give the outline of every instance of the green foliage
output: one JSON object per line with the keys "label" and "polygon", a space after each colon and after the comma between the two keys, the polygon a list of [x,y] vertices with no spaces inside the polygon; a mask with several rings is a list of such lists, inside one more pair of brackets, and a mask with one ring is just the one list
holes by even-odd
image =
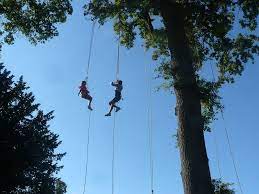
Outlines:
{"label": "green foliage", "polygon": [[220,180],[214,180],[216,179],[212,180],[212,181],[214,188],[214,193],[217,194],[235,194],[234,190],[230,188],[232,185],[233,184],[225,183],[224,183]]}
{"label": "green foliage", "polygon": [[10,194],[14,193],[25,194],[54,194],[56,180],[58,180],[54,175],[63,167],[58,165],[58,163],[65,154],[63,153],[55,153],[55,149],[62,143],[58,140],[58,136],[50,131],[48,123],[54,117],[52,112],[45,114],[39,108],[39,104],[34,103],[35,99],[32,93],[28,92],[28,88],[22,77],[16,82],[12,81],[14,76],[0,64],[0,129],[1,133],[0,138],[0,149],[1,155],[0,164],[0,193],[6,193]]}
{"label": "green foliage", "polygon": [[57,180],[56,185],[56,193],[54,194],[65,194],[67,191],[67,185],[61,180]]}
{"label": "green foliage", "polygon": [[[259,0],[229,0],[211,1],[205,0],[191,1],[179,0],[175,1],[171,0],[167,0],[181,9],[184,16],[184,24],[189,46],[192,52],[193,61],[193,65],[196,71],[196,75],[200,90],[205,124],[209,124],[216,114],[219,108],[222,108],[218,92],[221,86],[226,83],[233,83],[235,76],[242,74],[246,63],[250,61],[254,62],[254,55],[259,54],[258,37],[256,33],[259,8]],[[133,47],[137,34],[143,39],[146,49],[152,48],[153,54],[153,59],[160,63],[157,69],[158,74],[165,79],[164,87],[169,88],[174,87],[172,67],[173,55],[169,52],[168,43],[168,39],[164,22],[161,16],[160,3],[163,1],[155,0],[117,0],[113,1],[105,0],[94,0],[85,6],[85,15],[90,15],[93,20],[98,20],[100,24],[104,24],[108,20],[114,19],[114,29],[117,34],[121,33],[121,43],[128,48]],[[216,79],[212,81],[208,79],[209,76],[204,77],[199,73],[206,63],[213,63],[213,69],[216,69]]]}
{"label": "green foliage", "polygon": [[58,35],[56,24],[65,22],[68,14],[72,14],[71,0],[46,0],[42,1],[36,0],[1,0],[0,5],[0,15],[1,19],[0,30],[0,37],[3,36],[6,43],[11,44],[14,42],[15,37],[14,35],[19,32],[28,38],[31,42],[35,44],[38,42],[44,42],[50,38]]}
{"label": "green foliage", "polygon": [[221,97],[217,94],[219,93],[220,85],[218,82],[208,81],[199,77],[197,79],[198,88],[199,86],[200,96],[202,109],[202,113],[204,122],[204,130],[207,131],[211,131],[211,128],[209,127],[212,121],[216,118],[216,114],[223,109],[223,107],[220,101],[221,99]]}

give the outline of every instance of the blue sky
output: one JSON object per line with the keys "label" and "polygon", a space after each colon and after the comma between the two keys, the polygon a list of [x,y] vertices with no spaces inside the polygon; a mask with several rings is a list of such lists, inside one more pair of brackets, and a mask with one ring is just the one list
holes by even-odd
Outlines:
{"label": "blue sky", "polygon": [[[68,184],[68,194],[81,194],[83,190],[88,118],[88,112],[86,102],[77,96],[79,83],[85,78],[89,46],[91,22],[84,19],[80,3],[76,3],[73,17],[70,17],[67,23],[59,26],[60,36],[55,38],[43,45],[32,46],[20,35],[13,46],[5,46],[3,51],[2,58],[6,66],[17,77],[23,75],[25,80],[31,88],[42,108],[46,111],[55,110],[55,118],[51,123],[51,130],[58,134],[63,142],[59,150],[67,153],[62,162],[64,168],[59,175]],[[122,109],[117,116],[115,166],[115,193],[136,194],[150,193],[150,188],[147,116],[148,100],[148,93],[147,80],[151,73],[144,71],[149,64],[155,64],[152,60],[149,52],[145,53],[138,38],[136,42],[136,47],[130,50],[121,49],[121,69],[120,76],[124,83],[123,95],[125,99],[121,104]],[[113,119],[104,117],[108,109],[108,103],[114,94],[113,88],[109,85],[115,76],[116,52],[116,37],[113,32],[111,23],[96,29],[90,73],[89,82],[94,101],[92,119],[89,159],[89,173],[87,179],[87,193],[96,194],[111,192],[111,179],[112,133]],[[254,194],[258,192],[259,188],[258,182],[259,178],[259,157],[257,153],[259,133],[257,123],[258,119],[259,95],[259,68],[257,64],[248,64],[242,77],[237,78],[237,82],[233,85],[224,87],[221,92],[224,99],[226,125],[229,130],[232,145],[244,193],[249,194]],[[175,97],[164,91],[155,92],[155,88],[160,84],[161,80],[152,80],[153,91],[152,95],[154,143],[154,189],[156,194],[178,194],[183,193],[180,172],[180,163],[178,151],[175,147],[175,141],[172,137],[177,127],[174,111]],[[224,123],[220,119],[213,123],[213,133],[206,134],[206,141],[212,175],[215,179],[219,177],[215,147],[213,138],[217,137],[220,165],[224,181],[236,183],[236,180],[223,129]],[[238,194],[240,193],[236,184],[235,185]]]}

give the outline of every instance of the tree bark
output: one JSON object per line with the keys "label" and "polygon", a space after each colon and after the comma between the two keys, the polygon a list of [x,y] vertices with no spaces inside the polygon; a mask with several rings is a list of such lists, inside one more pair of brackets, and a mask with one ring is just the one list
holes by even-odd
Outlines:
{"label": "tree bark", "polygon": [[178,135],[181,163],[181,173],[185,194],[214,194],[213,190],[207,156],[203,130],[204,126],[201,111],[200,95],[195,76],[191,51],[186,34],[186,31],[184,23],[184,10],[181,5],[170,0],[160,0],[160,6],[161,12],[168,34],[168,43],[172,58],[172,72],[174,76],[174,89],[177,101],[178,129]]}

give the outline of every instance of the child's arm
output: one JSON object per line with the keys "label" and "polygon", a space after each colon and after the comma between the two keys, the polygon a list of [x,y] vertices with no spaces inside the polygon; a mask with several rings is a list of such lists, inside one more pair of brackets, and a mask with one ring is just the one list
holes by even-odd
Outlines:
{"label": "child's arm", "polygon": [[111,83],[111,85],[116,87],[118,85],[117,82],[118,81],[115,81]]}
{"label": "child's arm", "polygon": [[89,93],[90,93],[88,89],[88,87],[86,87],[86,92]]}
{"label": "child's arm", "polygon": [[81,92],[81,90],[80,88],[78,95],[79,96]]}

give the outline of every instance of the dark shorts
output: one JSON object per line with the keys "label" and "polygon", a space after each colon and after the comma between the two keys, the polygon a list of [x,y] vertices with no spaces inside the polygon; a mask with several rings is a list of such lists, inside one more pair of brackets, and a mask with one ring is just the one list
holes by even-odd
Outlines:
{"label": "dark shorts", "polygon": [[85,93],[81,95],[82,97],[83,98],[88,100],[92,100],[92,97],[87,93]]}
{"label": "dark shorts", "polygon": [[116,103],[120,101],[121,100],[121,96],[114,96],[116,97],[112,99],[109,103],[111,105]]}

